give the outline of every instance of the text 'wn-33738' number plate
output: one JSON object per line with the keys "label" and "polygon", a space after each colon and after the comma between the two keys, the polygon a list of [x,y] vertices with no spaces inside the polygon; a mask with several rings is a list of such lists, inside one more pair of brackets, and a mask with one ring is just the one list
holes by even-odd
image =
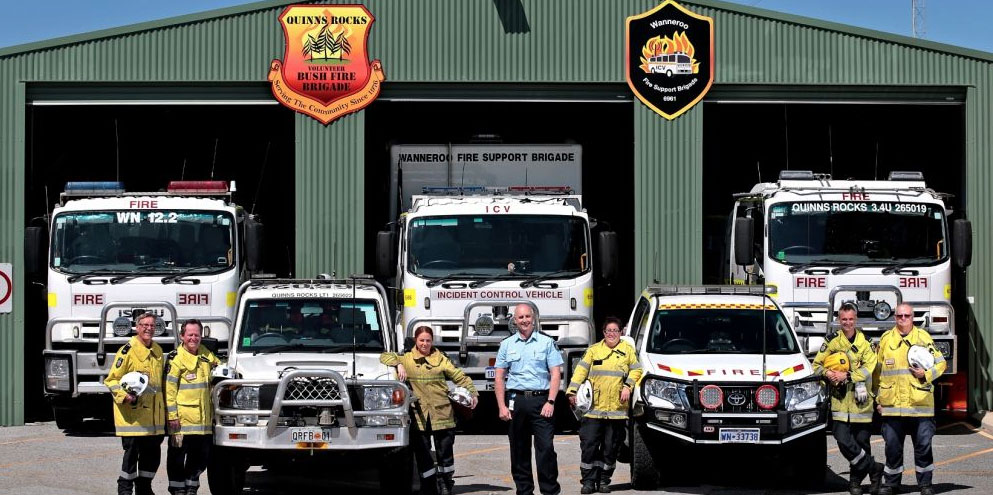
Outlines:
{"label": "text 'wn-33738' number plate", "polygon": [[723,428],[719,430],[719,443],[758,443],[760,439],[760,430],[756,428],[728,429]]}

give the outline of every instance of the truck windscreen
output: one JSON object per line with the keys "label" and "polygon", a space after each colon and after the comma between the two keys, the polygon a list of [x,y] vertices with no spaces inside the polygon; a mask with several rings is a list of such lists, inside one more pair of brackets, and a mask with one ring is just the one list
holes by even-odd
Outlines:
{"label": "truck windscreen", "polygon": [[723,309],[661,309],[656,312],[647,340],[647,352],[665,354],[732,354],[736,353],[753,354],[762,353],[763,343],[762,332],[765,328],[765,345],[767,354],[792,354],[800,351],[788,325],[778,310],[746,309],[727,308]]}
{"label": "truck windscreen", "polygon": [[489,277],[519,275],[523,277],[560,273],[575,276],[590,269],[588,224],[584,219],[577,217],[545,215],[455,215],[416,218],[410,221],[407,264],[411,273],[427,277],[443,277],[452,275]]}
{"label": "truck windscreen", "polygon": [[226,270],[234,265],[233,239],[234,219],[230,213],[214,211],[162,210],[127,210],[123,211],[98,211],[61,213],[55,218],[50,263],[54,269],[69,273],[86,273],[94,270],[130,272],[140,270],[152,273],[168,273],[179,270],[200,269],[205,273]]}
{"label": "truck windscreen", "polygon": [[810,201],[804,202],[776,203],[770,206],[768,213],[769,258],[788,264],[813,262],[875,264],[912,263],[925,265],[938,263],[947,258],[946,232],[944,211],[940,205],[922,203],[878,202]]}
{"label": "truck windscreen", "polygon": [[346,348],[350,349],[354,343],[357,349],[380,351],[384,350],[381,326],[375,301],[361,299],[295,298],[291,299],[280,299],[250,300],[246,302],[239,331],[239,349],[244,351],[271,352],[291,351],[296,352],[315,352]]}

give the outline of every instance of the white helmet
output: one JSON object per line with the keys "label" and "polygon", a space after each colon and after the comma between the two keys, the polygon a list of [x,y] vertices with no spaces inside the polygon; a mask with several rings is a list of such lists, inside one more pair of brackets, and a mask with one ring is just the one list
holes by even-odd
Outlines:
{"label": "white helmet", "polygon": [[585,414],[592,408],[593,402],[593,390],[591,382],[589,380],[585,380],[576,391],[576,411],[578,416],[581,416]]}
{"label": "white helmet", "polygon": [[935,363],[934,357],[926,347],[915,345],[910,347],[907,357],[908,361],[912,366],[926,370],[924,371],[931,369]]}
{"label": "white helmet", "polygon": [[132,371],[123,376],[120,381],[120,386],[124,389],[126,393],[136,396],[141,396],[146,390],[148,386],[148,377],[144,374],[136,371]]}
{"label": "white helmet", "polygon": [[462,406],[469,408],[471,407],[473,398],[471,393],[465,387],[456,387],[449,390],[448,397],[454,402]]}

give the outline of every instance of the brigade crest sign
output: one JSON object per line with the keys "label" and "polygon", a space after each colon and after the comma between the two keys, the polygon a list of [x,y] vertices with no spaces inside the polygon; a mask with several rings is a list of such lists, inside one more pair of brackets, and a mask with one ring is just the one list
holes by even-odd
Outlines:
{"label": "brigade crest sign", "polygon": [[650,108],[669,120],[675,119],[702,99],[712,85],[714,78],[714,22],[712,18],[691,12],[673,0],[667,0],[648,12],[626,18],[626,33],[625,76],[629,86],[637,98]]}
{"label": "brigade crest sign", "polygon": [[376,99],[381,89],[381,84],[385,77],[380,60],[368,61],[367,42],[374,16],[362,5],[289,5],[278,17],[283,29],[286,47],[283,60],[272,60],[268,77],[272,84],[272,92],[279,102],[295,111],[308,115],[326,125],[343,116],[360,110]]}

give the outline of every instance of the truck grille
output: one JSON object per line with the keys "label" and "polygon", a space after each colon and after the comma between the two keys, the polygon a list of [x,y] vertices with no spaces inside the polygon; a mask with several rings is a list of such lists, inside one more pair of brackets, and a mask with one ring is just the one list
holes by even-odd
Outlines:
{"label": "truck grille", "polygon": [[757,387],[751,386],[722,386],[724,394],[723,412],[736,413],[745,413],[754,412],[758,409],[754,400],[755,391]]}
{"label": "truck grille", "polygon": [[296,377],[287,385],[283,400],[340,400],[341,396],[336,382],[329,378],[324,378]]}

